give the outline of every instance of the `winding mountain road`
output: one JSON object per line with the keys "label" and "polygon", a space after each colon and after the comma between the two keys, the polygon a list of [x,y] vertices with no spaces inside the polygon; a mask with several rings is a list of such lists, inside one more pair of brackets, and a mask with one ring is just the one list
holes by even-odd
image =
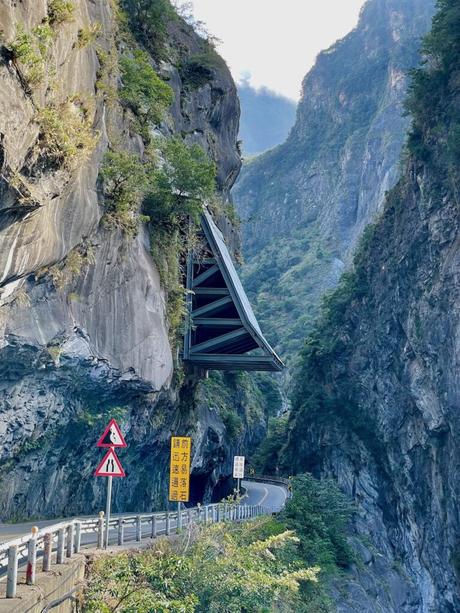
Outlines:
{"label": "winding mountain road", "polygon": [[272,509],[272,512],[278,512],[284,507],[288,494],[286,488],[281,485],[277,485],[269,483],[243,480],[242,484],[246,491],[246,494],[242,501],[243,504],[256,505],[267,507]]}
{"label": "winding mountain road", "polygon": [[[270,508],[274,512],[280,511],[284,505],[287,497],[287,491],[285,487],[269,483],[243,480],[242,483],[245,493],[242,499],[242,504],[254,505],[258,505]],[[53,525],[71,518],[61,519],[46,519],[14,524],[4,523],[0,523],[0,544],[13,539],[30,534],[31,528],[36,525],[40,529]],[[97,534],[82,534],[82,545],[90,545],[97,542]],[[125,533],[125,541],[135,540],[135,527],[131,528],[127,526]],[[158,526],[159,533],[164,532],[164,522],[160,522]],[[116,538],[116,529],[110,531],[111,540]],[[83,520],[86,516],[77,516]],[[174,528],[176,524],[172,523],[170,527]],[[117,514],[113,514],[112,517],[117,517]],[[94,515],[86,517],[94,517]]]}

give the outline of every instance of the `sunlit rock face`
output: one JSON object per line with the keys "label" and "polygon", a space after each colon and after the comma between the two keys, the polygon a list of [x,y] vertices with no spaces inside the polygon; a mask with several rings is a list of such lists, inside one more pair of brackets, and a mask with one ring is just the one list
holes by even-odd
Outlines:
{"label": "sunlit rock face", "polygon": [[[0,459],[1,466],[0,514],[3,518],[88,512],[101,509],[103,489],[91,476],[98,455],[93,445],[108,416],[119,413],[129,445],[123,459],[130,476],[119,485],[115,505],[119,509],[141,510],[164,504],[169,435],[178,429],[197,435],[194,465],[199,475],[201,493],[210,497],[214,486],[231,472],[230,462],[224,463],[232,448],[217,408],[198,400],[193,378],[181,391],[181,383],[173,380],[173,353],[168,336],[165,292],[150,252],[150,237],[142,226],[134,239],[101,222],[105,207],[97,178],[105,151],[113,144],[141,154],[144,147],[121,107],[100,93],[96,82],[101,78],[101,57],[113,48],[116,23],[108,1],[74,0],[73,18],[56,26],[47,56],[45,76],[39,84],[30,89],[7,48],[22,27],[27,33],[43,22],[48,10],[48,2],[29,0],[17,4],[1,0],[0,25],[4,42],[0,67]],[[176,94],[170,117],[161,128],[164,135],[179,134],[189,143],[199,142],[216,162],[219,192],[227,195],[241,167],[237,144],[239,105],[233,80],[223,60],[210,72],[207,82],[192,88],[183,83],[176,62],[154,63],[157,70],[170,84]],[[72,168],[46,162],[40,154],[41,143],[37,118],[41,108],[51,104],[57,107],[77,97],[86,100],[97,141],[96,147]],[[202,42],[189,26],[178,19],[168,26],[167,44],[180,50],[183,59],[200,53]],[[52,271],[77,249],[85,256],[63,289],[57,287]],[[96,44],[78,45],[79,31],[98,23],[102,28]],[[260,426],[241,432],[246,441],[256,440],[263,435],[263,419]],[[238,245],[238,237],[224,220],[232,247]]]}
{"label": "sunlit rock face", "polygon": [[334,286],[347,265],[365,226],[375,218],[381,208],[386,191],[394,185],[399,175],[399,160],[408,120],[403,114],[403,103],[407,87],[407,73],[419,60],[420,37],[429,29],[434,7],[434,0],[370,0],[364,6],[356,29],[318,56],[316,64],[304,79],[296,122],[285,143],[245,164],[233,192],[238,210],[243,220],[243,253],[245,260],[244,281],[261,322],[271,333],[270,339],[286,359],[291,362],[318,312],[318,305],[324,292]]}

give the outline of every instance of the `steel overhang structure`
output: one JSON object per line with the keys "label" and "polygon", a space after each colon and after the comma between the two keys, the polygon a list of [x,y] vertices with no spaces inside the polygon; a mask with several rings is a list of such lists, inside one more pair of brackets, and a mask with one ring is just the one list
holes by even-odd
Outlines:
{"label": "steel overhang structure", "polygon": [[189,254],[187,266],[187,301],[188,325],[184,340],[184,360],[198,367],[213,370],[280,371],[284,368],[282,361],[264,337],[242,285],[221,232],[214,222],[209,212],[205,210],[201,220],[205,250],[198,258],[196,254]]}

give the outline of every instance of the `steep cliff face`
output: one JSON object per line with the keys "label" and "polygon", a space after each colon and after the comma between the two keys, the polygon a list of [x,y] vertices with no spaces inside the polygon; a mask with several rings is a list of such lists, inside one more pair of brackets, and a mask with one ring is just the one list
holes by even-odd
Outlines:
{"label": "steep cliff face", "polygon": [[[210,497],[214,485],[230,471],[224,460],[234,447],[260,438],[263,431],[262,413],[249,424],[241,402],[234,409],[241,414],[242,428],[233,439],[227,434],[222,417],[210,401],[204,401],[194,380],[185,385],[173,380],[174,367],[166,317],[167,294],[151,255],[150,237],[142,224],[135,237],[104,222],[105,204],[98,177],[105,150],[113,145],[142,156],[144,146],[128,111],[122,108],[115,95],[121,80],[113,57],[127,44],[117,33],[128,25],[120,20],[118,4],[103,1],[77,0],[70,3],[31,0],[19,3],[0,2],[0,22],[3,40],[0,77],[0,461],[2,466],[0,514],[4,517],[56,515],[100,509],[104,488],[91,477],[98,454],[92,447],[108,416],[116,413],[124,422],[129,448],[123,458],[130,477],[117,486],[116,509],[147,509],[164,502],[168,438],[173,430],[195,433],[194,472],[203,493]],[[226,65],[213,53],[213,64],[202,66],[204,41],[176,16],[162,23],[164,57],[155,57],[155,34],[142,41],[151,53],[151,62],[175,92],[171,113],[158,130],[165,135],[180,135],[187,143],[199,143],[216,162],[218,190],[226,196],[240,168],[237,140],[239,109],[235,86]],[[72,140],[61,141],[73,129]],[[61,118],[65,124],[65,132],[59,132]],[[199,82],[189,77],[199,71]]]}
{"label": "steep cliff face", "polygon": [[398,162],[408,121],[401,114],[407,83],[406,71],[417,63],[420,36],[428,30],[434,4],[432,0],[369,0],[364,6],[357,28],[318,57],[316,64],[304,80],[302,98],[299,104],[296,123],[285,143],[246,165],[234,190],[236,204],[243,221],[243,253],[247,265],[243,276],[257,313],[272,333],[272,340],[284,356],[292,356],[298,351],[305,333],[316,315],[319,299],[325,290],[335,286],[365,226],[373,219],[383,202],[385,191],[393,187],[398,175]]}
{"label": "steep cliff face", "polygon": [[460,392],[458,378],[460,359],[460,210],[457,193],[459,161],[459,112],[458,75],[460,16],[458,2],[441,0],[432,31],[425,43],[426,64],[415,73],[408,104],[412,117],[408,157],[401,180],[388,196],[382,215],[361,244],[353,268],[325,304],[321,319],[307,342],[297,377],[286,469],[312,471],[318,476],[333,475],[358,506],[354,523],[355,543],[361,562],[354,571],[354,581],[344,590],[336,592],[340,611],[366,611],[442,613],[460,611],[459,568],[459,518],[460,482],[458,477],[460,424]]}

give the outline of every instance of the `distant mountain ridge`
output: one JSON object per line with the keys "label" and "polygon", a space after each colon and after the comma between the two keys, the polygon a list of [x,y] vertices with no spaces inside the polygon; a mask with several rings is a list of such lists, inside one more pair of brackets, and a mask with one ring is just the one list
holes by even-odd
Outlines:
{"label": "distant mountain ridge", "polygon": [[243,143],[242,148],[244,154],[249,156],[259,154],[268,150],[285,141],[295,121],[297,105],[294,101],[275,92],[265,87],[258,89],[253,88],[245,79],[238,86],[238,91],[241,107],[240,130],[240,137]]}
{"label": "distant mountain ridge", "polygon": [[370,0],[363,8],[358,25],[351,33],[318,56],[316,64],[304,79],[302,97],[298,108],[296,122],[286,142],[246,164],[233,192],[238,211],[243,220],[243,253],[246,264],[244,275],[245,283],[262,325],[283,357],[295,355],[317,314],[320,298],[328,288],[334,287],[350,259],[357,241],[366,225],[374,219],[383,202],[385,193],[394,185],[399,174],[398,166],[408,121],[403,115],[403,101],[406,95],[408,71],[418,63],[420,39],[429,29],[434,9],[434,0]]}

